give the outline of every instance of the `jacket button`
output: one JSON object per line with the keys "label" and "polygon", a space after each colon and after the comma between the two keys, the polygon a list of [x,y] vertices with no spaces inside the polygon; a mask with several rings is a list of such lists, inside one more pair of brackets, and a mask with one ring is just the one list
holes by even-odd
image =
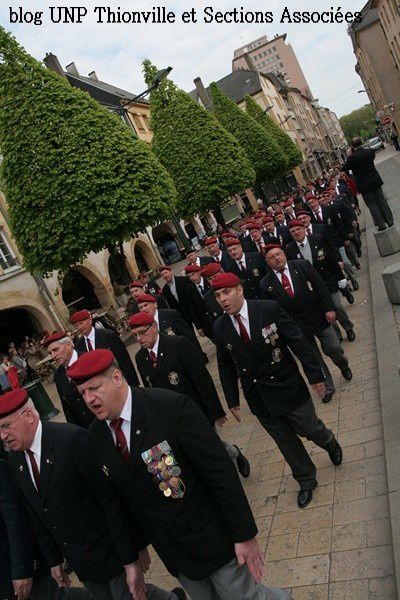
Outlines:
{"label": "jacket button", "polygon": [[246,369],[244,368],[241,370],[244,372],[246,372]]}
{"label": "jacket button", "polygon": [[48,511],[48,509],[46,508],[44,508],[44,512],[47,513]]}
{"label": "jacket button", "polygon": [[256,383],[257,381],[257,379],[254,379],[253,382]]}
{"label": "jacket button", "polygon": [[274,362],[269,363],[272,365],[274,365]]}
{"label": "jacket button", "polygon": [[67,542],[63,542],[63,545],[64,547],[67,546]]}
{"label": "jacket button", "polygon": [[274,379],[274,376],[271,376],[270,379]]}
{"label": "jacket button", "polygon": [[56,526],[53,526],[52,528],[55,532],[57,530]]}

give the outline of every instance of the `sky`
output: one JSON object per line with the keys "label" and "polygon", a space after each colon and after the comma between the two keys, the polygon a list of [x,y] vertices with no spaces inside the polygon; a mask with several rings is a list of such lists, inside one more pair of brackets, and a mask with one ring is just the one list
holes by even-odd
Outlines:
{"label": "sky", "polygon": [[[287,42],[292,45],[311,89],[321,106],[326,106],[335,111],[339,117],[369,102],[366,93],[356,93],[364,87],[354,68],[356,62],[346,24],[300,23],[279,23],[285,6],[290,12],[310,10],[311,3],[304,0],[270,0],[267,4],[261,1],[219,0],[215,2],[194,0],[187,2],[172,0],[158,3],[141,0],[107,0],[102,4],[97,0],[89,0],[71,3],[66,0],[47,2],[43,0],[2,0],[0,4],[0,24],[15,35],[20,44],[37,59],[42,60],[47,51],[57,55],[63,67],[74,60],[80,74],[86,76],[94,69],[99,79],[134,93],[141,93],[146,87],[143,80],[141,63],[147,57],[159,68],[173,66],[171,77],[185,91],[194,89],[193,78],[200,76],[206,85],[231,73],[233,53],[235,49],[263,35],[270,37],[287,32]],[[144,23],[97,23],[95,7],[105,6],[114,11],[148,11],[157,6],[164,7],[176,15],[175,23],[158,24]],[[225,12],[243,7],[244,11],[272,11],[273,23],[253,24],[204,22],[204,8],[211,5],[213,10]],[[81,6],[88,9],[82,23],[51,23],[49,5],[56,7]],[[358,0],[352,0],[347,7],[324,0],[314,0],[311,10],[321,12],[333,9],[335,14],[340,6],[344,12],[360,10],[365,3]],[[43,24],[23,23],[10,23],[10,6],[13,11],[23,10],[27,21],[36,15]],[[196,10],[197,23],[182,23],[182,12]]]}

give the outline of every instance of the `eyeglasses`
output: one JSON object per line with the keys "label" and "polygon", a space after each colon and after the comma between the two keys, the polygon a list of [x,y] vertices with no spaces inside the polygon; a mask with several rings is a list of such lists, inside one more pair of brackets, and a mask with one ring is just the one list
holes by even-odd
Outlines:
{"label": "eyeglasses", "polygon": [[146,333],[155,323],[151,323],[143,330],[139,332],[133,333],[133,335],[137,338],[138,338]]}
{"label": "eyeglasses", "polygon": [[0,433],[6,431],[10,430],[12,427],[18,420],[26,411],[26,409],[25,409],[11,422],[2,424],[1,426],[0,424]]}

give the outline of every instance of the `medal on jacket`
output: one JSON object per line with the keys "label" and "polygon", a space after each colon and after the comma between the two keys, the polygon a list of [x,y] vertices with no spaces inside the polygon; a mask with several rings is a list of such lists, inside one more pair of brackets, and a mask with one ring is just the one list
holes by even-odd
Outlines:
{"label": "medal on jacket", "polygon": [[182,498],[186,488],[180,476],[181,470],[167,441],[163,441],[148,450],[144,451],[141,455],[144,462],[147,466],[147,470],[153,477],[154,482],[158,484],[158,488],[166,498]]}
{"label": "medal on jacket", "polygon": [[325,259],[325,254],[323,249],[321,249],[318,251],[317,258],[318,260],[322,260]]}
{"label": "medal on jacket", "polygon": [[256,268],[255,267],[252,271],[252,273],[255,277],[259,277],[260,275],[260,271]]}
{"label": "medal on jacket", "polygon": [[307,285],[308,289],[312,292],[314,291],[313,288],[313,287],[310,281],[307,280]]}
{"label": "medal on jacket", "polygon": [[102,469],[104,473],[108,478],[109,475],[109,470],[107,466],[105,464],[104,466],[103,464]]}
{"label": "medal on jacket", "polygon": [[175,335],[175,333],[172,327],[168,327],[165,331],[166,334],[169,335]]}
{"label": "medal on jacket", "polygon": [[275,348],[272,352],[272,355],[273,361],[277,363],[281,361],[282,359],[282,353],[280,349],[279,348]]}
{"label": "medal on jacket", "polygon": [[171,385],[178,385],[180,380],[179,377],[179,375],[175,372],[171,372],[168,374],[168,378]]}
{"label": "medal on jacket", "polygon": [[274,323],[267,325],[263,328],[262,328],[261,332],[264,339],[265,343],[270,344],[274,346],[279,337],[277,330],[277,327],[275,323]]}

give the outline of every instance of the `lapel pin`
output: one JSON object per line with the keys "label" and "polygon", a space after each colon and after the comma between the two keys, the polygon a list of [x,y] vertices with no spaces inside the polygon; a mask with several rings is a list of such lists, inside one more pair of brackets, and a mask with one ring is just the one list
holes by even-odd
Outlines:
{"label": "lapel pin", "polygon": [[140,435],[141,431],[139,428],[137,431],[136,429],[136,435]]}
{"label": "lapel pin", "polygon": [[19,467],[19,471],[22,472],[24,468],[23,465],[20,465]]}
{"label": "lapel pin", "polygon": [[103,465],[102,469],[105,475],[108,476],[109,476],[109,470],[107,466]]}

